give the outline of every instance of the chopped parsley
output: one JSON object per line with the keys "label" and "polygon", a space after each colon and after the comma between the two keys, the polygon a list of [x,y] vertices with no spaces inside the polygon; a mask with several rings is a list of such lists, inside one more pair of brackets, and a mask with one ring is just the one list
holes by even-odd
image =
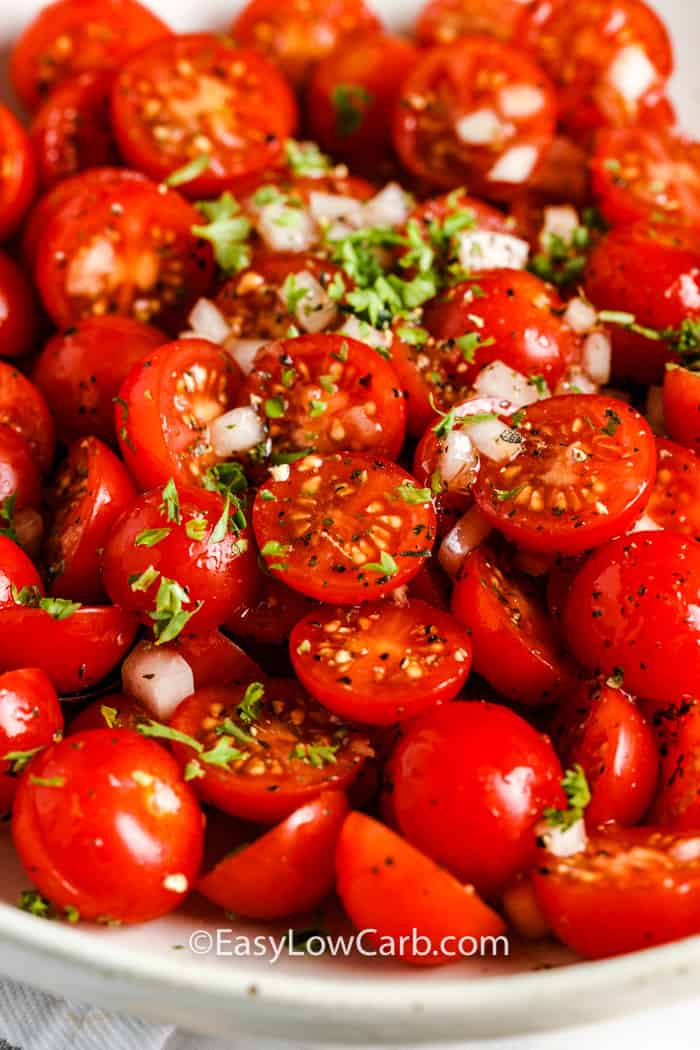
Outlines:
{"label": "chopped parsley", "polygon": [[241,212],[240,205],[230,192],[226,191],[218,200],[197,202],[197,209],[209,220],[207,224],[200,224],[192,227],[192,234],[211,243],[217,263],[227,273],[238,273],[250,264],[251,250],[248,241],[252,231],[251,223]]}
{"label": "chopped parsley", "polygon": [[180,524],[180,514],[179,495],[174,481],[171,477],[162,490],[162,500],[160,506],[160,512],[165,515],[167,521]]}
{"label": "chopped parsley", "polygon": [[361,567],[363,571],[368,571],[388,577],[394,576],[398,571],[398,565],[392,556],[385,551],[381,551],[379,562],[371,563],[366,563]]}
{"label": "chopped parsley", "polygon": [[193,181],[205,172],[209,167],[211,163],[211,156],[203,154],[195,158],[170,174],[164,181],[164,184],[169,187],[177,187]]}
{"label": "chopped parsley", "polygon": [[365,112],[375,99],[361,84],[337,84],[331,94],[331,100],[336,116],[336,133],[343,137],[351,135],[362,126],[365,116]]}
{"label": "chopped parsley", "polygon": [[149,618],[153,621],[153,631],[156,644],[161,645],[171,641],[178,636],[189,621],[199,610],[201,602],[197,603],[193,609],[185,610],[182,606],[191,602],[186,590],[177,582],[161,575],[155,602],[155,608],[148,613]]}
{"label": "chopped parsley", "polygon": [[170,535],[172,529],[166,528],[154,528],[144,530],[137,535],[134,542],[136,546],[140,546],[153,547],[161,542]]}
{"label": "chopped parsley", "polygon": [[292,760],[300,760],[316,768],[322,768],[328,764],[333,764],[337,763],[336,754],[340,747],[340,744],[328,745],[320,745],[297,743],[291,751],[289,757]]}
{"label": "chopped parsley", "polygon": [[245,724],[249,725],[253,723],[259,716],[265,689],[264,685],[259,682],[254,682],[247,687],[243,697],[236,709],[237,715]]}
{"label": "chopped parsley", "polygon": [[432,494],[430,488],[420,488],[412,482],[408,481],[404,481],[394,490],[397,497],[409,505],[425,503],[430,501]]}
{"label": "chopped parsley", "polygon": [[549,807],[543,811],[543,816],[550,827],[567,830],[583,818],[585,808],[591,802],[591,792],[584,772],[581,765],[577,764],[571,769],[566,771],[561,783],[567,798],[568,805],[565,810]]}

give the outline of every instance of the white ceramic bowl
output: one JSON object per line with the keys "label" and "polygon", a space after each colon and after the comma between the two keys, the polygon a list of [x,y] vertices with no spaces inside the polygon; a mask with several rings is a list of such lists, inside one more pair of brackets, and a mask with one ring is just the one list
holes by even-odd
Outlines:
{"label": "white ceramic bowl", "polygon": [[[510,959],[469,961],[426,973],[378,959],[285,957],[273,967],[267,959],[195,954],[187,946],[191,932],[234,926],[203,902],[193,903],[190,909],[138,928],[114,929],[67,926],[38,919],[15,908],[19,892],[29,884],[18,867],[6,827],[0,834],[0,972],[50,991],[110,1008],[212,1034],[262,1035],[338,1043],[412,1043],[520,1033],[583,1023],[696,993],[700,976],[700,937],[600,963],[575,963],[563,949],[551,946],[535,951],[514,945]],[[697,49],[700,42],[700,6],[696,0],[656,0],[656,5],[672,27],[679,70],[673,90],[685,126],[700,133],[700,79],[697,75]],[[226,28],[239,4],[234,0],[150,0],[150,5],[176,28]],[[42,4],[42,0],[0,0],[0,56],[5,59],[10,42]],[[418,0],[373,0],[374,6],[394,27],[407,27],[419,5]],[[269,928],[236,924],[235,934],[269,933]],[[0,97],[10,96],[0,80]]]}

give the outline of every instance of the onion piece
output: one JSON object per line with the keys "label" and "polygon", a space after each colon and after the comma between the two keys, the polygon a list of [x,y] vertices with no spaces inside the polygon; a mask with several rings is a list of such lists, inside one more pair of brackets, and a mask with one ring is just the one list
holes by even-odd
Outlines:
{"label": "onion piece", "polygon": [[331,223],[337,221],[343,221],[355,229],[361,228],[365,223],[363,204],[355,198],[316,191],[312,191],[309,198],[309,210],[311,215],[316,222]]}
{"label": "onion piece", "polygon": [[442,567],[452,578],[456,577],[465,559],[469,553],[479,547],[493,529],[483,516],[476,504],[470,508],[444,538],[439,549],[438,558]]}
{"label": "onion piece", "polygon": [[477,230],[475,231],[464,231],[459,234],[459,247],[458,258],[462,267],[475,272],[499,268],[522,269],[526,266],[529,254],[529,242],[510,234],[495,231]]}
{"label": "onion piece", "polygon": [[504,127],[496,111],[490,108],[482,108],[458,119],[455,125],[455,132],[460,141],[468,145],[488,145],[498,139],[502,134]]}
{"label": "onion piece", "polygon": [[558,857],[568,857],[585,850],[588,840],[584,819],[582,817],[568,828],[558,827],[553,827],[546,822],[540,822],[536,827],[536,835],[544,841],[544,845],[548,852]]}
{"label": "onion piece", "polygon": [[256,223],[257,229],[266,246],[276,251],[285,251],[300,252],[310,250],[316,239],[316,226],[308,212],[302,209],[290,207],[283,202],[274,201],[260,208]]}
{"label": "onion piece", "polygon": [[511,368],[502,361],[498,360],[490,363],[481,370],[474,381],[474,387],[477,393],[483,397],[493,398],[509,402],[513,411],[534,403],[541,398],[536,385],[530,381],[527,377]]}
{"label": "onion piece", "polygon": [[446,436],[442,444],[442,450],[438,459],[437,467],[442,481],[453,491],[467,493],[475,478],[478,468],[478,457],[471,439],[466,431],[453,428]]}
{"label": "onion piece", "polygon": [[[299,324],[307,333],[319,333],[333,325],[337,319],[338,311],[336,305],[315,277],[307,271],[302,271],[293,275],[296,288],[304,290],[305,294],[299,297],[295,310],[295,316]],[[280,297],[284,302],[284,298],[280,290]]]}
{"label": "onion piece", "polygon": [[526,83],[509,85],[501,89],[499,93],[500,108],[503,115],[509,119],[527,118],[533,116],[543,108],[545,101],[545,94],[539,87]]}
{"label": "onion piece", "polygon": [[474,445],[480,454],[498,463],[506,463],[517,457],[522,448],[522,438],[513,430],[509,428],[501,421],[497,419],[493,419],[469,425],[469,434]]}
{"label": "onion piece", "polygon": [[350,315],[338,333],[365,343],[375,349],[390,349],[393,344],[393,334],[390,329],[384,330],[377,329],[353,315]]}
{"label": "onion piece", "polygon": [[132,696],[145,706],[155,720],[168,721],[181,701],[194,692],[194,676],[190,666],[181,654],[166,646],[160,647],[145,640],[138,643],[122,664],[122,681],[124,692]]}
{"label": "onion piece", "polygon": [[192,330],[197,336],[218,344],[222,344],[230,334],[230,327],[224,316],[213,301],[203,298],[199,298],[189,314],[188,320]]}
{"label": "onion piece", "polygon": [[531,175],[537,163],[539,156],[539,152],[536,147],[528,145],[514,146],[506,150],[487,174],[487,179],[494,182],[501,182],[513,184],[520,184],[526,181]]}
{"label": "onion piece", "polygon": [[582,353],[582,365],[584,370],[594,382],[603,385],[609,382],[611,373],[612,346],[609,336],[603,331],[594,331],[587,336],[583,344]]}
{"label": "onion piece", "polygon": [[576,333],[583,334],[591,331],[598,325],[598,315],[596,310],[589,302],[579,297],[574,297],[568,304],[563,317],[564,322],[570,326]]}
{"label": "onion piece", "polygon": [[398,183],[390,182],[364,205],[364,225],[368,227],[397,227],[402,225],[408,218],[411,206],[411,198]]}
{"label": "onion piece", "polygon": [[577,210],[571,205],[555,205],[544,208],[544,222],[540,237],[540,244],[543,250],[547,250],[549,237],[559,237],[568,244],[571,243],[574,233],[580,225],[580,219]]}
{"label": "onion piece", "polygon": [[619,50],[607,70],[607,79],[625,100],[629,103],[636,103],[660,77],[657,70],[650,60],[645,50],[639,44],[629,44]]}
{"label": "onion piece", "polygon": [[214,452],[217,456],[223,459],[236,453],[248,451],[266,440],[267,434],[265,425],[252,406],[239,406],[221,415],[209,425],[209,439]]}
{"label": "onion piece", "polygon": [[568,369],[566,373],[558,383],[554,393],[558,395],[563,394],[577,393],[584,394],[593,394],[598,392],[599,387],[581,367],[577,366],[573,366]]}
{"label": "onion piece", "polygon": [[223,343],[225,351],[232,357],[245,376],[252,371],[255,359],[260,348],[267,345],[268,340],[240,339],[231,337]]}

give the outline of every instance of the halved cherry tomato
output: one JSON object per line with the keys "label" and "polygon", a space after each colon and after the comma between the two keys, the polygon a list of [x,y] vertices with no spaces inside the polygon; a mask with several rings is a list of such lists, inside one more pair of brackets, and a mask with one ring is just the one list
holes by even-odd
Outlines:
{"label": "halved cherry tomato", "polygon": [[681,533],[700,540],[700,461],[692,451],[665,439],[657,438],[657,474],[645,515],[662,528]]}
{"label": "halved cherry tomato", "polygon": [[99,729],[73,735],[36,756],[20,783],[13,811],[12,834],[20,859],[29,878],[57,909],[75,909],[82,919],[126,923],[148,921],[175,909],[185,897],[197,878],[202,856],[204,819],[191,788],[183,782],[177,764],[164,748],[129,729]]}
{"label": "halved cherry tomato", "polygon": [[27,441],[42,471],[47,472],[53,460],[55,445],[55,427],[48,407],[37,387],[12,365],[0,361],[0,423],[9,426]]}
{"label": "halved cherry tomato", "polygon": [[380,22],[361,0],[293,0],[281,6],[276,0],[249,0],[234,22],[231,31],[232,35],[239,44],[252,47],[266,55],[285,75],[295,87],[301,86],[316,63],[355,33],[380,29]]}
{"label": "halved cherry tomato", "polygon": [[493,36],[506,43],[515,37],[519,26],[526,15],[527,8],[535,0],[430,0],[421,9],[415,28],[417,39],[423,45],[430,46],[449,43],[462,37],[478,35]]}
{"label": "halved cherry tomato", "polygon": [[174,753],[184,768],[196,760],[197,766],[189,766],[193,787],[201,798],[232,815],[264,823],[280,821],[327,789],[345,790],[355,778],[365,759],[373,753],[365,735],[344,723],[312,699],[296,681],[269,678],[256,689],[244,686],[214,687],[199,690],[180,704],[170,722],[171,728],[200,742],[199,751],[176,737],[172,742]]}
{"label": "halved cherry tomato", "polygon": [[25,588],[32,590],[40,596],[44,593],[43,584],[34,564],[19,545],[5,535],[0,535],[0,609],[15,607],[16,603],[14,595],[19,593]]}
{"label": "halved cherry tomato", "polygon": [[452,599],[452,612],[467,630],[473,645],[473,666],[498,692],[512,700],[529,705],[551,702],[558,694],[567,678],[554,631],[533,582],[523,574],[505,571],[499,559],[488,549],[481,547],[467,555],[455,584]]}
{"label": "halved cherry tomato", "polygon": [[70,721],[67,734],[71,735],[88,730],[110,728],[123,728],[137,730],[140,725],[145,725],[151,721],[150,713],[133,697],[121,693],[102,696],[86,707],[74,718]]}
{"label": "halved cherry tomato", "polygon": [[98,682],[117,666],[133,642],[137,628],[137,620],[132,614],[116,606],[82,606],[73,611],[55,603],[59,599],[46,599],[54,613],[41,608],[18,605],[0,610],[0,670],[12,670],[33,665],[43,669],[60,695],[83,691]]}
{"label": "halved cherry tomato", "polygon": [[172,37],[154,42],[127,61],[119,71],[114,85],[112,113],[114,132],[121,151],[128,163],[159,181],[204,155],[209,163],[195,177],[182,183],[182,191],[197,198],[216,194],[231,186],[232,181],[281,162],[283,141],[293,133],[298,116],[293,94],[278,70],[254,51],[240,49],[223,37],[203,33]]}
{"label": "halved cherry tomato", "polygon": [[657,792],[649,818],[653,823],[679,831],[697,831],[700,821],[700,789],[698,756],[700,752],[700,709],[695,699],[689,699],[681,704],[652,710],[652,718],[657,729],[661,762]]}
{"label": "halved cherry tomato", "polygon": [[341,792],[324,791],[255,841],[227,856],[198,881],[197,890],[210,901],[235,914],[253,918],[274,919],[309,911],[318,906],[333,888],[335,880],[335,848],[349,807]]}
{"label": "halved cherry tomato", "polygon": [[383,455],[396,460],[402,447],[405,433],[405,405],[398,378],[390,364],[363,342],[337,334],[310,334],[267,344],[257,353],[254,366],[239,392],[238,403],[258,405],[266,418],[273,456],[284,457],[301,451],[326,453],[343,450]]}
{"label": "halved cherry tomato", "polygon": [[308,596],[343,605],[383,597],[414,577],[429,556],[435,535],[435,512],[431,502],[416,496],[414,479],[395,464],[354,453],[338,453],[326,455],[309,455],[291,464],[286,480],[270,480],[257,494],[253,514],[255,535],[270,572]]}
{"label": "halved cherry tomato", "polygon": [[26,507],[38,508],[41,504],[41,478],[36,459],[28,442],[23,436],[4,422],[0,427],[0,507],[3,513],[2,527],[12,526],[13,513]]}
{"label": "halved cherry tomato", "polygon": [[700,665],[695,657],[700,639],[700,620],[696,611],[700,603],[700,549],[696,543],[669,531],[641,532],[612,541],[594,552],[579,571],[571,587],[564,613],[565,632],[572,651],[584,666],[607,675],[622,671],[626,688],[635,695],[661,703],[678,702],[685,696],[700,696]]}
{"label": "halved cherry tomato", "polygon": [[394,119],[393,142],[405,167],[431,183],[448,188],[468,184],[472,192],[490,198],[507,198],[526,184],[551,145],[555,128],[556,98],[550,79],[526,54],[489,37],[466,37],[427,51],[404,81]]}
{"label": "halved cherry tomato", "polygon": [[58,471],[49,495],[52,519],[43,551],[50,594],[90,604],[100,603],[106,598],[100,575],[100,558],[110,529],[117,518],[133,504],[138,495],[123,463],[97,438],[82,438],[69,448],[67,458]]}
{"label": "halved cherry tomato", "polygon": [[15,231],[33,200],[37,186],[36,162],[28,135],[8,107],[0,103],[0,242],[4,241]]}
{"label": "halved cherry tomato", "polygon": [[461,625],[448,614],[415,599],[404,605],[387,602],[366,603],[351,609],[328,606],[311,613],[297,624],[290,637],[290,656],[296,673],[303,685],[325,706],[342,717],[373,725],[388,725],[414,717],[439,702],[454,699],[467,679],[471,665],[471,644]]}
{"label": "halved cherry tomato", "polygon": [[41,186],[48,189],[64,178],[75,175],[84,169],[118,163],[119,159],[110,126],[110,102],[113,71],[100,70],[83,73],[62,83],[54,89],[35,115],[30,128],[30,134],[35,152]]}
{"label": "halved cherry tomato", "polygon": [[44,672],[35,668],[12,671],[0,675],[0,812],[5,813],[11,808],[18,782],[17,777],[34,753],[60,739],[64,724],[61,708],[54,688]]}
{"label": "halved cherry tomato", "polygon": [[167,337],[157,329],[128,317],[107,316],[86,318],[50,339],[36,362],[32,377],[49,404],[62,440],[69,443],[79,437],[94,436],[110,444],[115,444],[114,401],[122,384],[133,367],[153,350],[167,341]]}
{"label": "halved cherry tomato", "polygon": [[558,556],[550,569],[547,577],[546,592],[546,602],[549,615],[559,635],[562,630],[563,615],[570,589],[577,572],[583,563],[584,556],[566,557]]}
{"label": "halved cherry tomato", "polygon": [[315,601],[265,572],[261,572],[258,580],[257,591],[254,598],[248,603],[241,606],[227,622],[225,626],[235,637],[265,645],[286,645],[292,629],[298,621],[314,609]]}
{"label": "halved cherry tomato", "polygon": [[514,459],[502,464],[484,457],[473,491],[483,515],[510,539],[527,550],[576,554],[598,545],[625,531],[639,516],[649,498],[656,471],[656,451],[653,435],[644,418],[626,403],[610,398],[588,395],[568,395],[542,400],[526,408],[516,431],[522,442]]}
{"label": "halved cherry tomato", "polygon": [[165,647],[179,653],[189,664],[193,673],[195,688],[199,689],[214,685],[227,685],[233,683],[247,683],[263,680],[267,675],[252,658],[230,639],[217,630],[204,633],[196,633],[186,630]]}
{"label": "halved cherry tomato", "polygon": [[73,186],[72,194],[50,210],[44,236],[36,247],[35,279],[47,310],[57,326],[66,326],[85,317],[114,313],[180,328],[191,304],[209,289],[213,265],[210,245],[196,239],[191,231],[202,216],[176,193],[131,172],[108,171],[103,176],[87,172]]}
{"label": "halved cherry tomato", "polygon": [[694,452],[700,451],[700,373],[690,369],[682,368],[668,368],[665,373],[663,383],[664,425],[673,439]]}
{"label": "halved cherry tomato", "polygon": [[38,332],[39,307],[33,288],[24,273],[10,257],[0,251],[0,357],[13,358],[22,356],[32,349]]}
{"label": "halved cherry tomato", "polygon": [[389,759],[386,769],[388,801],[400,829],[410,842],[463,881],[471,882],[485,897],[497,896],[518,872],[527,870],[533,863],[536,852],[534,827],[545,807],[563,805],[560,763],[549,741],[508,708],[486,702],[453,703],[433,709],[408,726]]}
{"label": "halved cherry tomato", "polygon": [[172,477],[177,484],[191,487],[200,485],[209,469],[220,461],[211,446],[208,436],[208,425],[232,406],[241,380],[240,370],[231,357],[217,345],[201,339],[185,339],[165,344],[134,367],[116,397],[116,428],[122,455],[133,477],[144,489],[163,484]]}
{"label": "halved cherry tomato", "polygon": [[[505,928],[502,919],[477,896],[472,885],[462,885],[447,872],[384,825],[363,814],[355,812],[348,816],[341,832],[336,852],[337,890],[344,907],[356,928],[363,931],[363,941],[379,950],[383,938],[390,938],[389,944],[401,960],[418,965],[439,965],[460,959],[459,944],[464,938],[466,948],[485,936],[500,936]],[[414,943],[415,934],[428,939],[419,945]]]}
{"label": "halved cherry tomato", "polygon": [[537,902],[550,926],[558,938],[585,958],[602,958],[653,946],[700,932],[700,871],[697,833],[676,834],[652,827],[608,831],[589,839],[586,849],[567,857],[557,857],[544,853],[534,876]]}

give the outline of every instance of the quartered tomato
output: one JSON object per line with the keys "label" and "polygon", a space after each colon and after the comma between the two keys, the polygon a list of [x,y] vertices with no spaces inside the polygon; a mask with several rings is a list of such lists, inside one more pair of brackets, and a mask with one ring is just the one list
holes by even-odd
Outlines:
{"label": "quartered tomato", "polygon": [[14,595],[19,593],[26,588],[41,596],[44,592],[41,579],[33,563],[19,545],[5,535],[0,535],[0,610],[16,606]]}
{"label": "quartered tomato", "polygon": [[61,737],[64,723],[61,708],[54,688],[44,672],[35,668],[11,671],[0,675],[0,812],[5,813],[11,808],[18,782],[17,777],[34,754]]}
{"label": "quartered tomato", "polygon": [[36,248],[34,276],[48,313],[57,326],[68,326],[81,318],[115,313],[141,320],[180,327],[191,304],[209,289],[213,266],[210,246],[196,239],[191,230],[200,220],[200,214],[178,194],[133,173],[110,170],[103,176],[86,172],[66,200],[51,209],[44,233]]}
{"label": "quartered tomato", "polygon": [[566,857],[557,857],[544,853],[534,875],[537,902],[551,928],[560,940],[585,958],[600,958],[625,953],[688,936],[700,932],[700,854],[697,833],[674,833],[655,828],[616,829],[590,838],[585,850]]}
{"label": "quartered tomato", "polygon": [[388,725],[414,717],[439,702],[453,699],[467,680],[471,664],[471,644],[462,627],[452,616],[413,598],[406,604],[395,604],[390,601],[367,603],[351,609],[325,606],[307,616],[296,625],[290,636],[290,656],[296,673],[303,685],[325,706],[342,717],[373,725]]}
{"label": "quartered tomato", "polygon": [[318,798],[297,809],[281,823],[256,840],[228,855],[198,881],[197,890],[209,900],[234,914],[252,918],[274,919],[309,911],[318,906],[333,888],[335,880],[335,849],[348,808],[344,795],[336,791],[323,791]]}
{"label": "quartered tomato", "polygon": [[234,22],[231,31],[233,37],[240,45],[252,47],[266,55],[296,87],[301,86],[316,63],[351,36],[364,30],[379,30],[380,24],[376,17],[361,0],[291,0],[282,6],[275,0],[249,0]]}
{"label": "quartered tomato", "polygon": [[679,831],[697,831],[700,821],[700,766],[698,762],[700,751],[700,708],[693,698],[680,704],[654,709],[652,715],[659,739],[659,752],[661,759],[657,792],[649,818],[653,823]]}
{"label": "quartered tomato", "polygon": [[489,37],[467,37],[432,49],[425,53],[404,81],[394,119],[393,141],[400,158],[408,169],[436,186],[457,187],[467,184],[472,192],[491,198],[510,197],[528,181],[553,141],[557,98],[546,74],[524,53]]}
{"label": "quartered tomato", "polygon": [[170,722],[172,729],[193,739],[187,742],[174,735],[172,747],[199,797],[230,814],[263,823],[272,823],[285,818],[325,790],[347,788],[356,777],[366,757],[372,754],[367,738],[309,698],[298,682],[282,679],[271,679],[249,686],[214,687],[199,690],[180,704]]}
{"label": "quartered tomato", "polygon": [[466,557],[455,584],[452,599],[452,611],[472,639],[473,651],[473,666],[498,692],[516,702],[531,705],[549,702],[555,699],[568,678],[553,627],[533,582],[523,574],[505,571],[496,555],[486,548],[480,547]]}
{"label": "quartered tomato", "polygon": [[221,461],[212,448],[208,433],[208,425],[232,406],[241,380],[240,370],[231,357],[217,345],[201,339],[182,339],[162,346],[135,366],[120,389],[115,411],[116,429],[122,454],[131,474],[144,489],[164,484],[171,476],[179,486],[200,486],[208,470]]}
{"label": "quartered tomato", "polygon": [[285,480],[272,480],[258,491],[252,519],[258,544],[269,570],[290,586],[319,600],[348,604],[381,598],[414,577],[430,553],[435,534],[435,512],[431,500],[424,500],[409,475],[393,463],[353,453],[308,455],[292,464]]}
{"label": "quartered tomato", "polygon": [[274,458],[302,452],[326,453],[342,450],[385,455],[394,460],[402,448],[405,431],[405,411],[403,394],[393,367],[365,343],[336,334],[311,334],[268,344],[257,353],[254,366],[239,392],[238,403],[258,406],[265,417]]}
{"label": "quartered tomato", "polygon": [[[463,938],[465,950],[483,937],[498,937],[505,929],[502,918],[478,897],[472,885],[462,885],[446,871],[381,823],[359,812],[354,812],[347,817],[339,838],[336,854],[337,891],[344,908],[356,928],[363,931],[363,941],[383,955],[397,954],[403,961],[419,965],[440,965],[460,959],[459,946]],[[427,939],[427,948],[418,950],[415,934]]]}
{"label": "quartered tomato", "polygon": [[58,910],[70,910],[82,919],[121,923],[143,922],[174,910],[185,897],[197,878],[202,855],[204,818],[189,786],[182,781],[177,764],[164,748],[129,729],[101,729],[76,734],[52,746],[34,759],[19,787],[13,813],[12,834],[20,859],[29,878]]}
{"label": "quartered tomato", "polygon": [[41,477],[34,453],[26,439],[9,425],[4,423],[0,427],[0,508],[2,512],[2,528],[12,525],[13,513],[27,507],[38,508],[42,503]]}
{"label": "quartered tomato", "polygon": [[243,604],[226,623],[226,629],[237,638],[265,645],[287,645],[292,627],[315,607],[315,601],[265,572],[260,572],[255,597],[248,603]]}
{"label": "quartered tomato", "polygon": [[82,438],[69,448],[67,458],[59,469],[48,496],[52,518],[43,553],[49,590],[52,595],[95,605],[106,598],[100,575],[100,558],[113,522],[136,501],[137,492],[123,464],[102,442],[95,438]]}
{"label": "quartered tomato", "polygon": [[0,242],[4,241],[15,231],[33,200],[37,185],[36,164],[31,144],[27,133],[8,107],[0,103]]}
{"label": "quartered tomato", "polygon": [[700,539],[700,463],[694,452],[666,439],[657,438],[657,476],[644,515],[662,528],[681,533],[694,539]]}
{"label": "quartered tomato", "polygon": [[694,452],[700,451],[700,375],[697,371],[682,367],[680,368],[668,368],[665,373],[663,383],[663,402],[665,427],[673,439]]}
{"label": "quartered tomato", "polygon": [[39,307],[33,288],[24,273],[10,257],[0,251],[0,358],[14,358],[22,356],[32,349],[38,332],[38,323]]}
{"label": "quartered tomato", "polygon": [[29,445],[42,471],[46,472],[52,463],[55,447],[55,428],[49,409],[42,395],[34,384],[13,366],[0,361],[0,424],[4,424],[16,431]]}
{"label": "quartered tomato", "polygon": [[182,184],[183,191],[197,198],[214,195],[231,186],[232,180],[260,171],[281,161],[283,142],[294,131],[297,115],[293,94],[278,70],[255,52],[237,48],[230,40],[210,34],[189,34],[155,41],[121,66],[113,91],[113,125],[119,148],[129,164],[160,180],[205,155],[208,165]]}
{"label": "quartered tomato", "polygon": [[645,420],[629,405],[616,399],[589,395],[568,395],[543,400],[526,408],[516,431],[522,440],[513,459],[504,463],[484,458],[473,492],[483,515],[512,541],[528,550],[574,554],[596,546],[625,531],[639,517],[649,497],[656,472],[656,452],[654,438]]}
{"label": "quartered tomato", "polygon": [[700,602],[700,547],[685,537],[668,531],[641,532],[612,541],[594,552],[579,571],[571,587],[564,614],[564,624],[568,642],[574,654],[584,666],[607,675],[622,672],[626,689],[635,695],[661,703],[678,702],[685,696],[698,696],[700,688],[700,666],[695,656],[698,646],[700,623],[696,611]]}
{"label": "quartered tomato", "polygon": [[493,36],[500,40],[507,42],[514,38],[532,0],[430,0],[421,9],[415,29],[418,40],[423,45],[430,46],[449,43],[462,37],[478,35]]}

